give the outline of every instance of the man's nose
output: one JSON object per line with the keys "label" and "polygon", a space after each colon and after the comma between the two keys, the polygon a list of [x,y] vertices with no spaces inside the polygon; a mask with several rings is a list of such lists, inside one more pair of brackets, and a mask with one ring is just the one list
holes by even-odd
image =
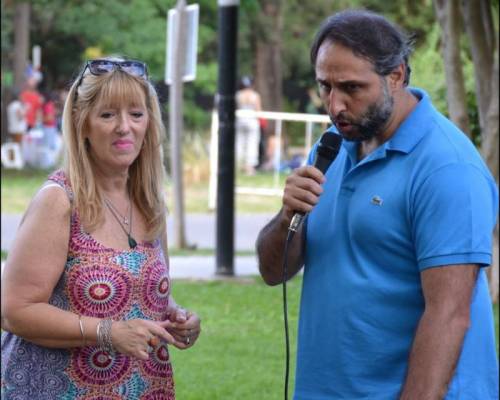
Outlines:
{"label": "man's nose", "polygon": [[338,116],[339,114],[346,111],[346,103],[344,97],[341,92],[334,90],[333,87],[330,91],[328,99],[329,102],[328,107],[328,114],[334,117]]}

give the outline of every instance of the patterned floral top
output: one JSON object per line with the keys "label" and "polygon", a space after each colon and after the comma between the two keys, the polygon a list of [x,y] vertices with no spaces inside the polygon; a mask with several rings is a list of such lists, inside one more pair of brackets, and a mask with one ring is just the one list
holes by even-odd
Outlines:
{"label": "patterned floral top", "polygon": [[[2,399],[52,400],[57,399],[107,400],[160,399],[171,400],[175,399],[172,368],[166,343],[160,343],[150,355],[149,360],[143,361],[117,353],[110,355],[94,345],[70,349],[51,349],[36,345],[8,332],[3,332],[1,342],[2,354],[1,377]],[[51,305],[85,316],[123,320],[138,318],[153,320],[165,320],[170,287],[169,273],[159,240],[140,243],[132,250],[123,251],[104,247],[83,230],[77,210],[72,213],[68,256],[64,271],[50,299]],[[73,194],[63,171],[57,171],[48,178],[64,188],[71,200]]]}

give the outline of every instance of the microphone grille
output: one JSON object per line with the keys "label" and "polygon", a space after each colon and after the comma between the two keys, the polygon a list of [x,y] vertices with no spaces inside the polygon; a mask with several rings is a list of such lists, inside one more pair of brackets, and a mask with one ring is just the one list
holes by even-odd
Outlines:
{"label": "microphone grille", "polygon": [[320,142],[321,146],[330,147],[338,151],[341,145],[342,141],[342,137],[339,135],[326,131],[322,136],[320,140]]}

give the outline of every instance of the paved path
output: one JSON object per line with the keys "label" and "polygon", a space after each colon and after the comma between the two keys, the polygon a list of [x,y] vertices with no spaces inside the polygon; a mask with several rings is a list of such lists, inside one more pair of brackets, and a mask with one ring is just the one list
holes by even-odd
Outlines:
{"label": "paved path", "polygon": [[[172,279],[211,279],[218,278],[215,273],[216,267],[215,256],[177,256],[169,258]],[[187,244],[195,245],[200,249],[214,249],[216,245],[216,214],[187,214],[185,222]],[[260,229],[272,218],[274,214],[244,214],[235,216],[235,251],[252,251],[255,247],[255,240]],[[1,214],[1,250],[8,251],[12,244],[22,215]],[[248,256],[235,256],[234,267],[235,276],[246,276],[259,274],[255,255]],[[167,232],[170,238],[170,244],[173,244],[173,224],[170,215],[167,224]]]}

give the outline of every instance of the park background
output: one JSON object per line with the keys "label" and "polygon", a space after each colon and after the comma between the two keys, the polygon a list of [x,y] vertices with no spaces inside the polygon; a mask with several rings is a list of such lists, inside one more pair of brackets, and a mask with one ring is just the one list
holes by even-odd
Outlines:
{"label": "park background", "polygon": [[[262,98],[264,111],[321,112],[312,102],[309,91],[315,87],[314,74],[309,62],[309,46],[316,30],[325,17],[340,9],[362,7],[381,13],[415,35],[415,51],[410,60],[412,70],[411,85],[421,87],[429,93],[437,108],[452,119],[473,141],[482,153],[498,183],[498,0],[402,0],[391,2],[380,0],[361,1],[291,0],[242,0],[239,5],[238,38],[238,76],[251,75]],[[168,119],[168,88],[164,83],[167,12],[177,4],[175,0],[108,0],[104,1],[50,0],[15,1],[1,0],[2,75],[1,134],[2,143],[7,140],[5,111],[12,87],[21,84],[34,44],[42,48],[42,87],[54,89],[67,88],[86,59],[109,54],[120,54],[145,61],[165,105],[165,118]],[[249,278],[228,278],[205,282],[187,280],[174,282],[173,291],[178,302],[199,312],[203,320],[203,333],[196,347],[188,352],[172,351],[178,399],[278,399],[282,397],[284,352],[280,288],[267,288],[258,276]],[[216,0],[200,0],[197,75],[195,81],[184,84],[184,130],[182,134],[185,198],[186,213],[212,213],[208,207],[209,153],[211,115],[217,90],[218,8]],[[22,213],[49,171],[28,169],[15,171],[2,168],[1,213]],[[248,195],[235,195],[236,214],[273,213],[279,209],[280,198]],[[292,361],[295,354],[295,335],[301,280],[300,276],[291,281],[289,287],[289,313],[292,330]],[[284,134],[287,151],[303,146],[303,127],[298,124],[285,124]],[[236,185],[260,187],[270,184],[273,175],[262,172],[252,177],[236,175]],[[201,254],[213,257],[214,249],[183,250],[171,248],[173,255]],[[494,301],[498,300],[498,275],[490,274],[491,290]],[[166,181],[168,201],[172,188],[171,181]],[[167,173],[169,152],[167,139],[165,149]],[[498,303],[494,313],[498,333]],[[236,254],[253,253],[253,248]],[[285,170],[280,177],[280,184],[284,182]],[[495,259],[498,272],[498,252]],[[498,225],[495,234],[498,244]]]}

